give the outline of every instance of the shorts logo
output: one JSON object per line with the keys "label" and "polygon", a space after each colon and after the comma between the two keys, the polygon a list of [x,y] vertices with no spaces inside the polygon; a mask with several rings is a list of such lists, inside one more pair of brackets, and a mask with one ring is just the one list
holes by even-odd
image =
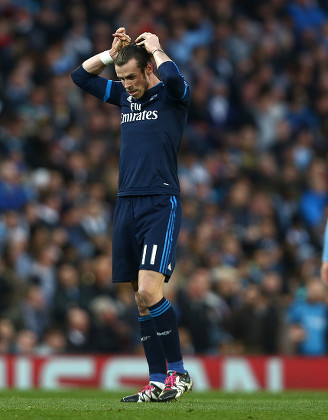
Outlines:
{"label": "shorts logo", "polygon": [[150,338],[152,337],[150,336],[144,336],[142,337],[141,338],[141,342],[146,341]]}
{"label": "shorts logo", "polygon": [[157,331],[157,336],[166,336],[170,334],[172,330],[166,330],[168,331],[158,332]]}
{"label": "shorts logo", "polygon": [[172,270],[171,263],[169,263],[168,268],[168,270],[172,271],[170,270]]}

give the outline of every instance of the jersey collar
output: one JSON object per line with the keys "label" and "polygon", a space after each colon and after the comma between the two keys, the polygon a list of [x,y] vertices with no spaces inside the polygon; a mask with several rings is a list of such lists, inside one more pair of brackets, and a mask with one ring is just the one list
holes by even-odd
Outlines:
{"label": "jersey collar", "polygon": [[150,97],[158,92],[164,84],[161,80],[159,83],[158,83],[154,86],[146,91],[145,91],[144,95],[140,98],[139,97],[139,101],[144,101],[149,99]]}

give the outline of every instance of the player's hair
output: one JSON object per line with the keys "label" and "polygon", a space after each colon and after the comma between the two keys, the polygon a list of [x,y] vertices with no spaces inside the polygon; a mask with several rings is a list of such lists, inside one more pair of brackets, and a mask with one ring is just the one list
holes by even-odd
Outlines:
{"label": "player's hair", "polygon": [[131,43],[122,49],[117,55],[114,62],[116,66],[122,66],[126,64],[130,60],[134,58],[136,60],[137,64],[141,71],[145,70],[147,65],[151,60],[152,55],[148,53],[144,47],[136,45],[136,43]]}

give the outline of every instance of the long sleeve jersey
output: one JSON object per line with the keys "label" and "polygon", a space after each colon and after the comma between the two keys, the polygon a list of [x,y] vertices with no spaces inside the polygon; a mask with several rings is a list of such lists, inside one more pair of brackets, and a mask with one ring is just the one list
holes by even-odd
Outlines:
{"label": "long sleeve jersey", "polygon": [[190,102],[190,89],[175,63],[168,61],[160,65],[158,69],[161,80],[157,85],[147,90],[143,96],[137,100],[128,94],[121,82],[109,80],[100,76],[90,74],[81,66],[72,72],[72,78],[75,84],[84,90],[106,102],[121,107],[121,141],[119,171],[119,187],[118,196],[165,194],[180,196],[180,189],[177,166],[177,155],[184,128],[186,124],[188,110]]}

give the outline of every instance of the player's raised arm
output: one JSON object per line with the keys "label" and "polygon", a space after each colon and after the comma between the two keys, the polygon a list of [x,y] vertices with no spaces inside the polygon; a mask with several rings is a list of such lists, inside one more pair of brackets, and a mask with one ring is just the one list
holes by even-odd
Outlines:
{"label": "player's raised arm", "polygon": [[[125,28],[121,27],[113,35],[114,39],[112,43],[112,48],[96,55],[86,60],[75,70],[71,74],[73,82],[82,89],[91,94],[106,102],[109,98],[112,82],[105,78],[98,76],[105,68],[105,67],[113,62],[119,51],[131,42],[131,38],[125,33]],[[115,101],[111,102],[115,104]]]}
{"label": "player's raised arm", "polygon": [[178,101],[184,99],[188,93],[189,87],[184,79],[175,63],[169,58],[160,45],[159,38],[154,34],[146,32],[138,36],[136,40],[137,45],[143,46],[153,57],[162,80],[167,88],[168,94],[171,98]]}
{"label": "player's raised arm", "polygon": [[113,35],[114,39],[112,44],[112,48],[94,56],[84,61],[82,65],[85,70],[89,73],[98,75],[102,72],[107,65],[113,63],[119,51],[131,42],[131,38],[125,33],[125,28],[121,26]]}

